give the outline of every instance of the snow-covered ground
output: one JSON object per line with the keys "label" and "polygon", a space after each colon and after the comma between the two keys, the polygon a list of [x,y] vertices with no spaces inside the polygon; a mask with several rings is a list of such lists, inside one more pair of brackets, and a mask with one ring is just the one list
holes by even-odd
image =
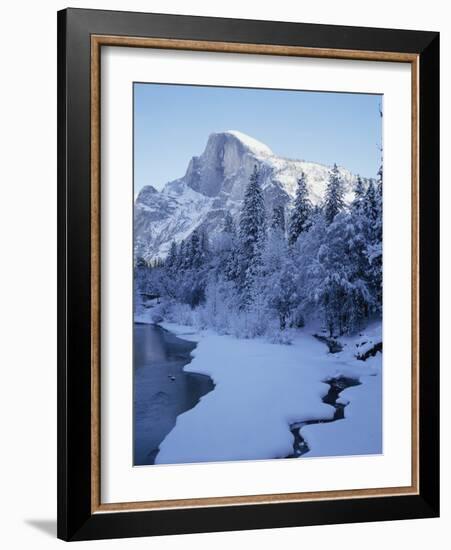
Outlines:
{"label": "snow-covered ground", "polygon": [[140,299],[136,301],[138,302],[135,304],[134,321],[135,323],[150,324],[155,324],[161,322],[162,318],[159,312],[158,304],[158,299],[153,299],[149,300],[145,300],[145,306]]}
{"label": "snow-covered ground", "polygon": [[[350,403],[344,408],[345,419],[325,424],[312,424],[301,428],[301,433],[311,450],[303,457],[372,454],[382,453],[382,381],[380,353],[364,362],[355,359],[357,344],[380,338],[381,324],[373,324],[362,336],[344,339],[345,347],[341,353],[330,355],[326,346],[311,336],[310,330],[298,331],[292,345],[273,344],[260,339],[246,340],[207,331],[197,332],[191,327],[162,323],[163,327],[183,338],[197,342],[192,361],[184,370],[210,375],[216,385],[213,391],[203,397],[195,407],[179,416],[175,426],[161,444],[155,463],[183,463],[213,461],[264,459],[285,457],[293,453],[293,436],[289,428],[292,423],[316,419],[333,419],[335,408],[322,402],[330,387],[323,381],[335,377],[343,376],[360,379],[361,385],[345,389],[340,395],[340,399]],[[150,322],[148,316],[140,322]]]}
{"label": "snow-covered ground", "polygon": [[341,338],[340,341],[345,344],[343,351],[335,356],[335,361],[342,364],[342,375],[351,377],[358,378],[362,385],[347,388],[341,392],[338,401],[346,405],[344,411],[345,419],[326,424],[312,424],[301,429],[302,436],[311,450],[304,457],[376,454],[382,453],[382,357],[381,352],[363,362],[355,359],[355,353],[362,354],[381,340],[381,324],[377,322],[363,331],[362,336]]}

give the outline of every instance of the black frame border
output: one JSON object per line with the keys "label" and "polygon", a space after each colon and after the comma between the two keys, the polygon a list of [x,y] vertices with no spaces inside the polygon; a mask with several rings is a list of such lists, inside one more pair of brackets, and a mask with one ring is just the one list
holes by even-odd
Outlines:
{"label": "black frame border", "polygon": [[[439,33],[432,32],[338,26],[78,9],[69,8],[58,12],[58,447],[58,537],[64,540],[81,540],[328,524],[437,517],[439,513]],[[91,288],[90,161],[91,157],[90,78],[90,41],[93,34],[179,39],[386,52],[412,53],[419,55],[419,292],[420,324],[419,448],[420,487],[419,495],[226,506],[163,510],[91,513]]]}

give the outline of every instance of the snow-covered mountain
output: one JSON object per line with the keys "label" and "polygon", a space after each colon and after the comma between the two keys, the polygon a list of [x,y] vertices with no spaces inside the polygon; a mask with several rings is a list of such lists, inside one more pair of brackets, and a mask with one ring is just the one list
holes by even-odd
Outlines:
{"label": "snow-covered mountain", "polygon": [[[297,180],[301,172],[305,173],[313,204],[319,203],[323,198],[327,183],[330,167],[312,162],[283,158],[275,155],[267,146],[253,138],[235,130],[210,134],[203,154],[191,158],[185,176],[167,183],[161,192],[150,185],[144,187],[136,197],[134,215],[135,253],[148,259],[166,256],[172,240],[179,242],[189,236],[196,227],[202,226],[210,237],[222,229],[224,218],[227,212],[237,217],[249,178],[256,164],[258,168],[266,204],[268,209],[282,204],[290,209],[295,193]],[[347,200],[351,199],[356,176],[340,166],[339,170],[345,186]]]}

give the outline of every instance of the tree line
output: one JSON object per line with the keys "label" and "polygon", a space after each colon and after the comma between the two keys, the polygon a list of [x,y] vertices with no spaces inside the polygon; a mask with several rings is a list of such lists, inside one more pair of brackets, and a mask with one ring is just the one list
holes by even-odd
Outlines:
{"label": "tree line", "polygon": [[182,323],[191,323],[244,337],[283,335],[287,328],[300,327],[314,319],[319,319],[331,336],[353,333],[364,327],[370,318],[381,315],[382,305],[382,168],[379,172],[377,181],[370,180],[365,183],[357,176],[352,203],[346,205],[344,184],[335,164],[330,171],[324,199],[320,205],[313,206],[309,198],[309,189],[304,173],[299,177],[293,205],[289,212],[280,204],[270,210],[266,207],[256,165],[248,183],[239,215],[235,221],[227,212],[221,232],[210,239],[200,227],[178,245],[173,241],[165,262],[154,263],[152,267],[139,258],[135,268],[135,281],[138,291],[160,295],[172,319]]}

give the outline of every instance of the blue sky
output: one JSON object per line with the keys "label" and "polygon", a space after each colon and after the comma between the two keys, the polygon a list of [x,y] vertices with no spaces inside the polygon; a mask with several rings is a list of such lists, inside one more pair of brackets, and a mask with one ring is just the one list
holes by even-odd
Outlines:
{"label": "blue sky", "polygon": [[202,154],[210,133],[228,130],[239,130],[266,144],[278,156],[301,159],[330,165],[335,162],[365,177],[376,177],[380,161],[380,151],[382,126],[379,114],[381,95],[313,92],[136,83],[134,87],[134,159],[135,193],[148,183],[160,190],[168,181],[184,176],[190,157]]}

